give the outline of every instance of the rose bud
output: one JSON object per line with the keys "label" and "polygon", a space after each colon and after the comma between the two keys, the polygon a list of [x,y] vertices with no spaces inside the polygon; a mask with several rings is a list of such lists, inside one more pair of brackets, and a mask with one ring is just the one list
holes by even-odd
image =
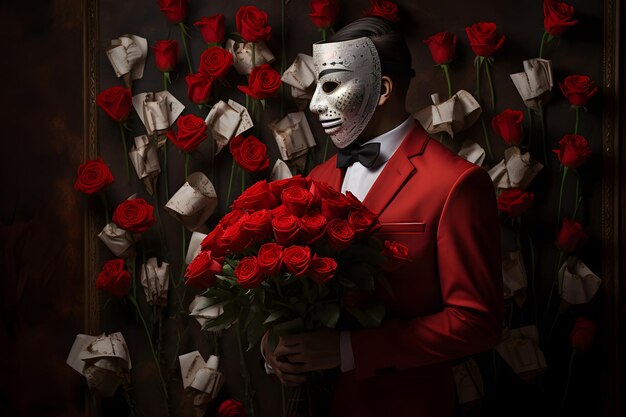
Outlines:
{"label": "rose bud", "polygon": [[220,79],[225,77],[233,64],[233,57],[231,53],[218,46],[214,46],[204,51],[201,55],[199,72],[207,75],[215,79]]}
{"label": "rose bud", "polygon": [[238,284],[242,287],[246,289],[256,288],[259,287],[264,279],[264,276],[261,270],[256,257],[252,256],[248,256],[243,258],[235,267],[234,274],[237,279]]}
{"label": "rose bud", "polygon": [[570,344],[575,350],[586,351],[591,347],[593,341],[593,337],[597,329],[597,325],[592,321],[584,317],[579,316],[576,321],[570,335]]}
{"label": "rose bud", "polygon": [[476,56],[489,57],[495,54],[502,46],[505,40],[506,36],[496,32],[497,27],[495,23],[489,22],[480,22],[465,28],[471,47]]}
{"label": "rose bud", "polygon": [[305,246],[297,246],[293,245],[283,250],[283,262],[287,270],[295,276],[298,277],[306,274],[309,269],[311,262],[311,257],[310,248]]}
{"label": "rose bud", "polygon": [[575,252],[584,244],[588,237],[588,236],[581,224],[568,218],[564,218],[560,229],[557,235],[556,244],[559,249],[560,250],[565,253],[571,253]]}
{"label": "rose bud", "polygon": [[155,224],[156,220],[154,216],[154,207],[141,198],[134,198],[136,199],[125,200],[116,207],[111,220],[119,227],[133,233],[142,233],[148,230],[151,226]]}
{"label": "rose bud", "polygon": [[559,83],[561,91],[571,105],[575,107],[582,107],[586,106],[589,100],[598,92],[598,88],[589,76],[577,75],[573,75],[566,77],[563,83]]}
{"label": "rose bud", "polygon": [[327,29],[333,26],[338,16],[340,10],[339,5],[337,0],[313,0],[309,2],[310,9],[309,18],[318,29]]}
{"label": "rose bud", "polygon": [[283,215],[290,214],[285,206],[281,204],[270,211],[270,212],[272,219],[279,217]]}
{"label": "rose bud", "polygon": [[570,134],[566,135],[559,141],[560,147],[561,148],[553,151],[557,156],[562,165],[571,168],[578,168],[591,156],[592,152],[589,143],[583,136]]}
{"label": "rose bud", "polygon": [[222,256],[226,251],[221,245],[221,238],[224,232],[224,228],[219,224],[201,241],[200,246],[202,251],[211,251],[214,256]]}
{"label": "rose bud", "polygon": [[372,7],[369,11],[363,13],[366,16],[370,16],[379,17],[383,18],[392,22],[396,22],[400,20],[398,16],[398,8],[397,4],[391,1],[385,0],[370,0]]}
{"label": "rose bud", "polygon": [[272,229],[270,211],[263,209],[252,213],[242,221],[242,228],[254,241],[259,242],[265,241],[272,233]]}
{"label": "rose bud", "polygon": [[255,99],[261,100],[267,98],[276,96],[278,90],[281,84],[281,75],[268,64],[264,64],[253,68],[249,76],[248,85],[246,86],[238,86],[238,89],[247,95]]}
{"label": "rose bud", "polygon": [[178,130],[175,134],[172,129],[167,132],[167,138],[178,148],[185,152],[194,152],[203,141],[208,137],[206,125],[203,119],[190,113],[189,115],[184,115],[179,117],[176,124]]}
{"label": "rose bud", "polygon": [[323,198],[321,204],[321,213],[329,220],[337,218],[345,218],[350,208],[350,204],[346,197],[341,194],[337,194],[333,196],[328,198]]}
{"label": "rose bud", "polygon": [[427,45],[429,49],[434,62],[439,65],[444,65],[449,63],[454,59],[457,37],[449,32],[445,31],[435,34],[422,42]]}
{"label": "rose bud", "polygon": [[306,189],[296,186],[291,186],[282,191],[281,199],[288,212],[296,216],[300,216],[306,212],[313,199],[312,194]]}
{"label": "rose bud", "polygon": [[272,226],[275,239],[277,243],[284,245],[289,245],[294,243],[298,238],[300,230],[297,217],[291,214],[286,214],[272,219]]}
{"label": "rose bud", "polygon": [[236,400],[232,399],[228,399],[221,403],[217,410],[216,417],[246,417],[246,412],[245,408],[242,403]]}
{"label": "rose bud", "polygon": [[574,7],[566,3],[555,0],[544,0],[544,28],[546,32],[552,36],[561,36],[568,28],[577,24],[578,20],[572,20],[574,13]]}
{"label": "rose bud", "polygon": [[177,24],[185,19],[186,13],[186,0],[158,0],[158,5],[160,10],[171,23]]}
{"label": "rose bud", "polygon": [[529,208],[534,200],[534,194],[518,189],[513,188],[504,190],[497,199],[497,205],[500,212],[508,214],[511,217],[518,217],[525,213]]}
{"label": "rose bud", "polygon": [[201,251],[192,261],[187,268],[184,277],[186,278],[185,285],[189,285],[198,289],[207,289],[215,285],[217,275],[222,273],[222,268],[223,258],[215,258],[211,251]]}
{"label": "rose bud", "polygon": [[303,241],[310,245],[315,242],[324,235],[327,223],[326,218],[321,213],[314,211],[305,214],[298,220]]}
{"label": "rose bud", "polygon": [[349,247],[355,237],[355,231],[346,220],[337,218],[330,221],[327,226],[327,233],[330,244],[335,250],[342,250]]}
{"label": "rose bud", "polygon": [[99,107],[113,120],[117,122],[123,122],[127,120],[130,114],[132,107],[132,99],[130,90],[126,88],[118,86],[115,86],[104,90],[98,94],[96,102]]}
{"label": "rose bud", "polygon": [[235,223],[227,227],[221,237],[221,246],[230,252],[240,252],[247,248],[252,243],[252,239],[243,227],[243,223],[247,220],[248,216],[247,214]]}
{"label": "rose bud", "polygon": [[150,48],[153,49],[155,56],[155,64],[159,72],[168,73],[175,69],[179,56],[179,48],[178,43],[174,40],[161,40],[156,42],[155,46]]}
{"label": "rose bud", "polygon": [[308,274],[311,279],[318,284],[322,284],[332,279],[335,275],[337,271],[337,263],[334,258],[326,257],[319,257],[315,254],[312,259],[310,267]]}
{"label": "rose bud", "polygon": [[495,116],[492,120],[492,127],[495,133],[504,140],[505,143],[509,145],[519,145],[523,139],[524,133],[523,126],[524,112],[517,110],[507,109]]}
{"label": "rose bud", "polygon": [[233,203],[231,207],[234,209],[239,209],[253,211],[264,209],[270,210],[274,208],[278,205],[278,201],[270,190],[266,180],[261,180],[246,189],[244,193],[239,196]]}
{"label": "rose bud", "polygon": [[96,282],[96,288],[108,293],[116,297],[121,298],[128,294],[131,287],[131,275],[125,267],[125,263],[123,259],[113,259],[106,262],[98,276]]}
{"label": "rose bud", "polygon": [[273,181],[269,183],[270,189],[276,198],[280,199],[282,195],[282,191],[286,188],[293,186],[295,186],[303,188],[308,189],[308,180],[299,174],[292,177]]}
{"label": "rose bud", "polygon": [[236,27],[243,40],[247,42],[257,42],[263,40],[269,40],[271,36],[271,28],[268,24],[268,18],[267,13],[254,6],[241,6],[236,14]]}
{"label": "rose bud", "polygon": [[247,171],[254,173],[264,171],[269,167],[269,158],[266,145],[253,135],[251,135],[245,138],[241,135],[232,138],[229,144],[229,148],[237,164]]}
{"label": "rose bud", "polygon": [[262,272],[267,276],[271,276],[276,274],[280,271],[282,264],[283,246],[272,242],[261,245],[257,255],[257,261]]}
{"label": "rose bud", "polygon": [[187,91],[188,97],[194,104],[201,105],[205,104],[209,101],[211,93],[213,78],[203,73],[198,73],[194,74],[190,74],[186,75],[185,80],[188,86]]}
{"label": "rose bud", "polygon": [[207,44],[212,45],[217,44],[223,42],[224,38],[224,26],[225,16],[222,14],[217,14],[207,17],[201,17],[199,21],[195,22],[194,25],[199,29],[204,40]]}
{"label": "rose bud", "polygon": [[95,160],[88,160],[83,164],[78,167],[78,173],[77,178],[74,184],[74,189],[88,195],[92,195],[104,189],[109,184],[113,182],[114,178],[110,170],[100,157]]}

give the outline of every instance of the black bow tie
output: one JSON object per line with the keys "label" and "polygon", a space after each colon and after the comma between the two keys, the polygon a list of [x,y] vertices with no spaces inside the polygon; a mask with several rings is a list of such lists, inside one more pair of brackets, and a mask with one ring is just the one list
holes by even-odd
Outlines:
{"label": "black bow tie", "polygon": [[338,151],[336,168],[346,168],[358,161],[364,166],[368,168],[373,166],[380,153],[380,143],[372,143],[361,146],[349,146]]}

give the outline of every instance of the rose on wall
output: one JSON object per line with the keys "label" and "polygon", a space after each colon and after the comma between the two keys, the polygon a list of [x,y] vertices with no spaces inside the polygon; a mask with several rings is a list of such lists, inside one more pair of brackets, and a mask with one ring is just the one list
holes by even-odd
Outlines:
{"label": "rose on wall", "polygon": [[118,205],[113,214],[112,221],[119,227],[133,233],[142,233],[148,230],[151,226],[155,224],[156,220],[154,216],[154,207],[141,198],[135,198],[133,199],[126,200]]}
{"label": "rose on wall", "polygon": [[398,7],[396,3],[391,1],[385,0],[370,0],[371,9],[363,13],[366,16],[370,16],[379,17],[383,18],[392,22],[398,22],[400,19],[398,15]]}
{"label": "rose on wall", "polygon": [[573,19],[574,11],[574,7],[564,2],[556,0],[544,0],[543,8],[544,14],[544,33],[541,41],[539,58],[543,58],[544,46],[557,37],[562,36],[567,29],[577,24],[579,22]]}
{"label": "rose on wall", "polygon": [[560,251],[567,253],[571,253],[575,252],[585,243],[588,238],[588,235],[581,224],[572,219],[564,218],[556,239],[556,244]]}
{"label": "rose on wall", "polygon": [[511,217],[518,217],[524,214],[531,206],[534,200],[534,194],[530,192],[526,192],[520,189],[512,188],[503,191],[497,198],[497,204],[499,211],[508,215]]}
{"label": "rose on wall", "polygon": [[322,34],[322,39],[326,40],[328,29],[334,25],[340,12],[340,8],[337,0],[313,0],[309,2],[310,10],[309,17],[311,21],[318,29]]}
{"label": "rose on wall", "polygon": [[243,40],[247,42],[256,42],[270,39],[272,30],[268,23],[268,18],[267,13],[254,6],[241,6],[236,14],[236,27]]}
{"label": "rose on wall", "polygon": [[214,81],[213,77],[203,73],[187,74],[185,80],[187,84],[187,93],[191,102],[198,105],[204,105],[209,101],[211,94],[213,81]]}
{"label": "rose on wall", "polygon": [[561,91],[571,105],[575,107],[585,107],[589,101],[599,90],[592,79],[588,76],[580,75],[572,75],[565,78],[563,82],[559,84]]}
{"label": "rose on wall", "polygon": [[169,73],[175,69],[179,55],[179,50],[178,43],[174,40],[162,40],[157,42],[150,48],[154,51],[155,57],[155,65],[160,72]]}
{"label": "rose on wall", "polygon": [[497,25],[492,22],[480,22],[470,26],[465,28],[465,29],[471,48],[476,56],[483,57],[491,57],[503,46],[506,36],[497,32]]}
{"label": "rose on wall", "polygon": [[268,64],[264,64],[254,68],[250,74],[247,86],[238,86],[238,89],[249,96],[255,99],[260,100],[276,96],[278,90],[281,84],[281,75]]}
{"label": "rose on wall", "polygon": [[510,109],[506,109],[492,119],[492,127],[495,133],[504,140],[507,145],[518,145],[522,142],[524,135],[524,131],[523,124],[524,114],[522,111]]}
{"label": "rose on wall", "polygon": [[233,64],[233,58],[231,53],[218,46],[214,46],[207,49],[201,54],[199,72],[207,75],[215,79],[220,79],[225,77]]}
{"label": "rose on wall", "polygon": [[176,123],[177,129],[176,133],[172,130],[167,131],[167,138],[178,148],[187,153],[194,152],[198,147],[208,136],[206,130],[206,125],[203,119],[190,113],[189,115],[184,115],[179,117]]}
{"label": "rose on wall", "polygon": [[216,417],[246,417],[246,412],[244,407],[242,403],[236,400],[232,399],[228,399],[221,403],[217,410]]}
{"label": "rose on wall", "polygon": [[97,105],[115,122],[122,123],[128,119],[132,108],[132,99],[130,90],[120,86],[115,86],[106,89],[99,93],[96,100]]}
{"label": "rose on wall", "polygon": [[114,178],[110,170],[100,157],[95,160],[88,160],[79,166],[78,169],[77,178],[74,184],[74,189],[88,195],[92,195],[104,190],[105,187],[113,182]]}
{"label": "rose on wall", "polygon": [[125,261],[122,259],[113,259],[106,262],[97,277],[96,284],[96,288],[116,297],[121,298],[127,295],[131,287],[131,275],[126,268]]}
{"label": "rose on wall", "polygon": [[590,145],[586,138],[580,135],[569,134],[564,136],[559,142],[560,148],[553,151],[557,156],[562,165],[569,168],[578,168],[591,156],[592,152]]}
{"label": "rose on wall", "polygon": [[208,17],[201,17],[199,21],[195,22],[194,25],[199,29],[204,40],[209,46],[214,46],[224,41],[224,32],[225,16],[222,14],[216,14]]}
{"label": "rose on wall", "polygon": [[449,32],[445,31],[434,34],[422,42],[428,46],[431,55],[434,62],[442,68],[448,87],[448,98],[452,97],[452,86],[448,64],[454,59],[457,37]]}

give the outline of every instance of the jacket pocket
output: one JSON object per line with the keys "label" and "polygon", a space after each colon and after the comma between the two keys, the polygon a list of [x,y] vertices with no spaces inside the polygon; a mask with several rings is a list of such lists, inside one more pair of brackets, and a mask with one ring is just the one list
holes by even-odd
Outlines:
{"label": "jacket pocket", "polygon": [[421,222],[389,222],[385,223],[380,223],[381,226],[379,230],[380,234],[394,233],[392,234],[411,233],[422,233],[426,231],[426,224]]}

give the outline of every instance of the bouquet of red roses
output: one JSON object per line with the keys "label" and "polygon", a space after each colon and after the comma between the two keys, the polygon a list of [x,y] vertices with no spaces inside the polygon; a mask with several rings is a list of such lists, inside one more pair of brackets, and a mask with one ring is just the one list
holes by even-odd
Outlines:
{"label": "bouquet of red roses", "polygon": [[270,330],[271,346],[281,332],[307,331],[324,326],[334,328],[340,323],[347,326],[377,327],[384,316],[384,307],[374,296],[375,282],[388,289],[381,273],[402,259],[403,248],[401,244],[379,241],[371,236],[379,226],[377,214],[372,212],[350,193],[341,194],[327,184],[297,176],[272,182],[260,181],[247,189],[232,205],[232,209],[202,241],[201,250],[188,267],[186,274],[186,284],[206,290],[203,295],[207,299],[203,306],[221,306],[221,314],[204,325],[205,331],[220,331],[237,321],[247,335],[249,348],[258,343],[266,330]]}

